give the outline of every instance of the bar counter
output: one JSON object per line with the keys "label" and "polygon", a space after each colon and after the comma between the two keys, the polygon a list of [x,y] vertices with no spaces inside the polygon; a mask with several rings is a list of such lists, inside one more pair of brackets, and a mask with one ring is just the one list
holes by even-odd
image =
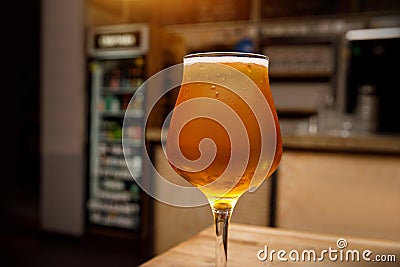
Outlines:
{"label": "bar counter", "polygon": [[311,134],[306,135],[294,134],[287,134],[283,136],[283,144],[285,149],[301,150],[341,152],[360,153],[368,153],[385,154],[400,155],[400,135],[387,135],[379,134],[353,135],[345,137],[335,135]]}
{"label": "bar counter", "polygon": [[[366,266],[400,266],[400,242],[374,239],[367,239],[345,236],[320,234],[309,232],[243,224],[232,223],[229,229],[228,240],[228,266],[233,267],[262,266]],[[141,267],[187,267],[214,266],[215,231],[212,225],[193,237],[142,264]],[[309,259],[308,255],[314,255],[309,251],[316,251],[316,262],[313,256]],[[281,257],[277,258],[279,249],[285,252],[279,252]],[[385,262],[377,260],[385,258]],[[295,260],[298,252],[298,261]]]}

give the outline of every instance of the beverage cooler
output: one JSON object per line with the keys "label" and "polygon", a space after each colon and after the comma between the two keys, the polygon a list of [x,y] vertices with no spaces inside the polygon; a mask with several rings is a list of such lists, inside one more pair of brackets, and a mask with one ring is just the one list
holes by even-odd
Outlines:
{"label": "beverage cooler", "polygon": [[[132,159],[134,175],[139,177],[143,176],[144,168],[142,159],[145,98],[145,94],[135,97],[134,103],[129,104],[132,96],[147,77],[147,72],[149,44],[149,27],[145,24],[127,24],[96,27],[89,30],[87,37],[88,51],[88,77],[89,100],[88,171],[86,213],[88,231],[92,233],[104,233],[124,237],[130,237],[149,241],[150,221],[150,200],[136,183],[131,174],[125,162],[124,152]],[[124,118],[130,121],[130,126],[125,133],[131,145],[123,151],[122,140]]]}

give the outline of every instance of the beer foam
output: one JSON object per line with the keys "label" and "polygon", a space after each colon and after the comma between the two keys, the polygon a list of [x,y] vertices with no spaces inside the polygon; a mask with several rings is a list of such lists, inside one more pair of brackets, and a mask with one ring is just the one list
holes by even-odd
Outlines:
{"label": "beer foam", "polygon": [[[199,56],[194,56],[186,58],[184,58],[184,64],[186,65],[190,65],[196,63],[236,63],[255,64],[263,66],[267,68],[268,68],[269,59],[268,58],[253,57],[252,58],[250,53],[249,57],[243,56],[232,56],[232,54],[228,53],[225,55],[222,53],[218,54],[218,56],[208,56],[204,54],[200,53],[199,52]],[[257,55],[259,54],[254,54]]]}

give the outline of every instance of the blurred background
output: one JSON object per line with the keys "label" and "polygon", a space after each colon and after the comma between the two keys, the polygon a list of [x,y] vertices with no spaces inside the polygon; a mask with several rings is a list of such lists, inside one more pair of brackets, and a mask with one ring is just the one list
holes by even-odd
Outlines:
{"label": "blurred background", "polygon": [[[176,89],[163,97],[151,111],[150,120],[144,125],[142,114],[149,107],[145,95],[128,108],[129,100],[137,88],[150,76],[166,67],[180,63],[184,54],[206,51],[241,51],[267,54],[270,59],[270,82],[280,120],[283,135],[284,155],[279,170],[254,193],[244,195],[237,206],[232,222],[360,237],[400,241],[400,217],[398,211],[400,200],[400,128],[397,98],[399,86],[400,2],[396,0],[340,0],[334,1],[312,0],[295,1],[289,0],[219,0],[215,1],[161,0],[33,0],[9,4],[13,21],[5,25],[3,39],[5,60],[3,80],[4,102],[5,161],[1,187],[2,248],[6,253],[3,266],[136,266],[186,239],[213,223],[209,207],[178,208],[161,203],[141,191],[126,168],[121,146],[122,123],[125,113],[133,123],[126,134],[132,142],[129,154],[138,176],[150,180],[154,175],[142,161],[140,143],[143,139],[155,165],[161,174],[169,175],[170,170],[161,152],[159,138],[163,120],[174,104]],[[141,135],[146,126],[146,136]]]}

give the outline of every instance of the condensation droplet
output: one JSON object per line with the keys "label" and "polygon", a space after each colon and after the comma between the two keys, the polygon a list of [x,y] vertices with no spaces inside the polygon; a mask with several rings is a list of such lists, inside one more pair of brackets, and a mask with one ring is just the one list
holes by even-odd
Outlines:
{"label": "condensation droplet", "polygon": [[251,64],[247,64],[247,69],[250,73],[252,71],[252,67]]}
{"label": "condensation droplet", "polygon": [[219,92],[217,90],[215,93],[216,98],[217,97],[219,96]]}

